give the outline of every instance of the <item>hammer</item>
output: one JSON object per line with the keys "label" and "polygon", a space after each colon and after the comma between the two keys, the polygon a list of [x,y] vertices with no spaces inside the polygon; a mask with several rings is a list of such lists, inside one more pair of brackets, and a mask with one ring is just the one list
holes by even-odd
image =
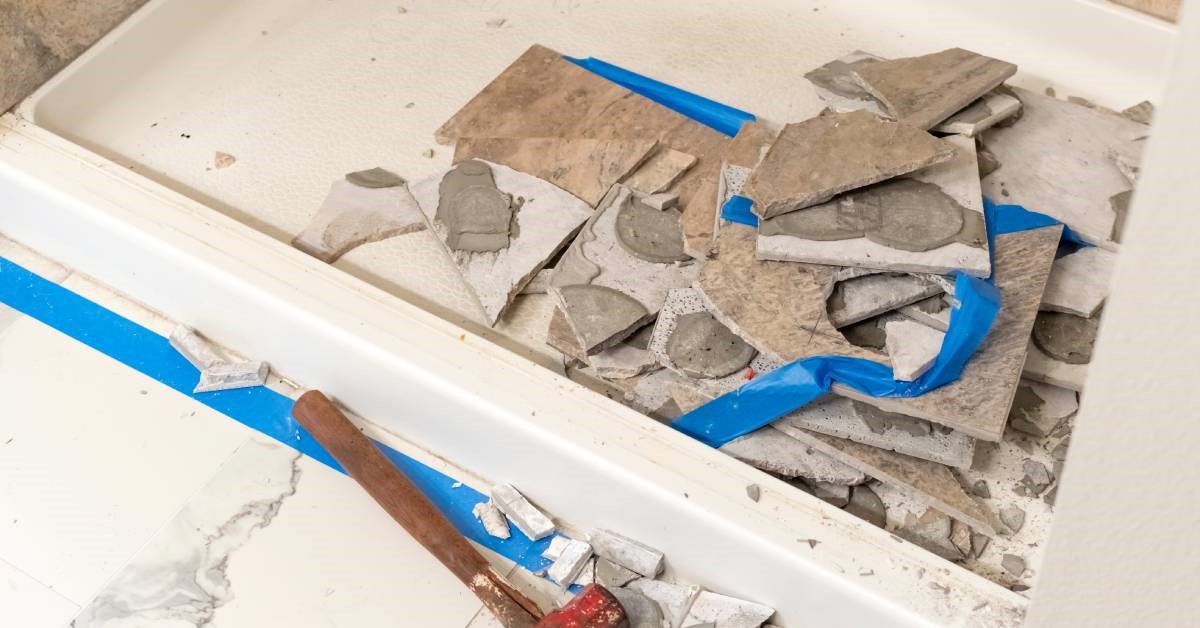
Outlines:
{"label": "hammer", "polygon": [[611,593],[598,584],[587,585],[567,606],[544,616],[535,604],[503,579],[431,501],[322,393],[314,390],[304,393],[293,406],[293,416],[341,465],[352,479],[358,482],[386,512],[469,588],[506,628],[628,628],[629,623],[624,609]]}

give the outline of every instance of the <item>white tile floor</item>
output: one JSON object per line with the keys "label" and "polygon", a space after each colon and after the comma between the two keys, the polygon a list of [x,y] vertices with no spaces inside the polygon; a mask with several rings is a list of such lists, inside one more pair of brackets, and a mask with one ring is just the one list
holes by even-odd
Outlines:
{"label": "white tile floor", "polygon": [[[95,628],[207,626],[230,628],[273,626],[494,626],[494,621],[462,586],[386,515],[353,481],[29,318],[0,305],[0,553],[0,626],[73,626]],[[78,276],[0,240],[0,254],[67,286],[154,330],[164,325],[161,318]],[[544,604],[554,600],[552,586],[526,575],[525,588]],[[489,553],[502,572],[513,565]]]}

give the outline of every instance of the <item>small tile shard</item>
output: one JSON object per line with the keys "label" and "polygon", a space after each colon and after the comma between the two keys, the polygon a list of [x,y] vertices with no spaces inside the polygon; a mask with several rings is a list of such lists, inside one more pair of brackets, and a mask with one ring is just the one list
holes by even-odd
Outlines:
{"label": "small tile shard", "polygon": [[959,551],[963,558],[969,557],[972,553],[972,533],[969,527],[965,524],[956,520],[952,520],[952,524],[950,537],[950,541]]}
{"label": "small tile shard", "polygon": [[605,587],[611,589],[624,586],[642,576],[607,559],[597,557],[595,567],[595,581]]}
{"label": "small tile shard", "polygon": [[603,286],[587,284],[563,286],[558,289],[562,312],[579,340],[585,352],[591,354],[612,346],[649,321],[654,315],[635,299],[614,289]]}
{"label": "small tile shard", "polygon": [[1024,573],[1026,564],[1023,558],[1012,554],[1005,554],[1002,559],[1001,565],[1008,573],[1014,577],[1020,578]]}
{"label": "small tile shard", "polygon": [[557,560],[561,555],[563,550],[572,539],[561,535],[554,536],[547,547],[542,553],[542,557],[552,560]]}
{"label": "small tile shard", "polygon": [[[822,115],[802,122],[786,125],[746,183],[743,193],[754,201],[754,212],[765,219],[828,201],[837,194],[897,176],[950,159],[954,153],[953,146],[914,127],[891,121],[865,111]],[[796,177],[795,172],[806,172],[804,177]]]}
{"label": "small tile shard", "polygon": [[1083,248],[1055,260],[1043,295],[1041,310],[1067,313],[1086,318],[1094,316],[1108,296],[1116,255],[1097,246]]}
{"label": "small tile shard", "polygon": [[899,381],[913,381],[926,372],[933,364],[939,355],[945,334],[922,324],[909,320],[887,322],[885,329],[887,335],[886,349],[893,366],[893,377]]}
{"label": "small tile shard", "polygon": [[403,179],[385,170],[376,168],[371,170],[350,173],[333,183],[327,196],[310,222],[291,242],[292,246],[330,264],[359,245],[421,230],[426,227],[421,211]]}
{"label": "small tile shard", "polygon": [[745,487],[746,494],[749,499],[754,502],[758,502],[761,496],[761,488],[756,484],[750,484]]}
{"label": "small tile shard", "polygon": [[183,325],[177,325],[173,330],[168,338],[170,345],[198,370],[204,371],[225,361],[208,342],[203,339],[192,329]]}
{"label": "small tile shard", "polygon": [[849,503],[850,497],[850,487],[845,485],[841,485],[822,482],[813,482],[811,485],[815,496],[839,508],[843,508]]}
{"label": "small tile shard", "polygon": [[508,522],[502,512],[490,501],[477,503],[472,512],[473,516],[480,521],[487,533],[492,536],[497,538],[506,539],[510,538],[510,532]]}
{"label": "small tile shard", "polygon": [[649,578],[657,576],[662,571],[664,556],[661,552],[638,542],[607,530],[595,530],[589,536],[594,552],[598,556]]}
{"label": "small tile shard", "polygon": [[235,164],[237,160],[236,157],[230,154],[219,151],[216,151],[214,159],[214,167],[219,170],[227,168]]}
{"label": "small tile shard", "polygon": [[877,62],[860,66],[853,71],[861,86],[884,106],[889,115],[900,121],[921,129],[930,129],[960,111],[1016,73],[1015,65],[959,48],[954,48],[927,55]]}
{"label": "small tile shard", "polygon": [[1010,505],[1003,508],[999,511],[999,518],[1012,534],[1016,534],[1022,529],[1026,516],[1026,511],[1015,505]]}
{"label": "small tile shard", "polygon": [[828,300],[828,313],[830,322],[836,327],[844,327],[944,292],[939,285],[922,276],[899,273],[873,273],[837,282]]}
{"label": "small tile shard", "polygon": [[650,195],[666,191],[680,179],[697,161],[696,157],[664,146],[657,150],[628,176],[621,182],[626,186],[643,194]]}
{"label": "small tile shard", "polygon": [[1078,409],[1077,393],[1067,389],[1034,382],[1023,381],[1019,387],[1010,412],[1009,427],[1013,429],[1039,438],[1049,436],[1062,421],[1075,414]]}
{"label": "small tile shard", "polygon": [[775,612],[773,608],[764,605],[706,591],[702,591],[695,599],[685,619],[684,625],[709,622],[722,628],[757,628],[769,619]]}
{"label": "small tile shard", "polygon": [[937,295],[897,309],[901,315],[934,329],[944,332],[948,330],[951,306],[942,295]]}
{"label": "small tile shard", "polygon": [[972,485],[971,494],[977,497],[984,498],[990,498],[991,494],[987,482],[984,480],[978,480]]}
{"label": "small tile shard", "polygon": [[593,557],[588,560],[575,578],[571,583],[572,586],[578,586],[582,587],[596,582],[596,559]]}
{"label": "small tile shard", "polygon": [[266,362],[252,361],[253,362],[230,363],[223,362],[213,366],[201,372],[201,377],[193,392],[198,393],[219,391],[260,386],[265,385],[269,370],[269,366]]}
{"label": "small tile shard", "polygon": [[552,521],[532,504],[512,486],[507,484],[492,486],[491,493],[492,502],[496,505],[522,533],[532,540],[538,540],[547,536],[554,532],[555,527]]}
{"label": "small tile shard", "polygon": [[570,585],[592,556],[592,546],[587,542],[571,539],[563,547],[558,557],[548,569],[547,574],[549,578],[563,587]]}
{"label": "small tile shard", "polygon": [[964,556],[957,546],[950,540],[953,528],[953,520],[945,514],[932,508],[928,508],[918,517],[910,513],[906,514],[903,524],[895,530],[897,535],[945,559],[954,561],[961,560]]}
{"label": "small tile shard", "polygon": [[884,114],[883,106],[868,91],[864,89],[853,72],[859,67],[880,61],[879,57],[863,51],[855,51],[850,54],[830,62],[806,73],[805,77],[813,86],[817,94],[830,110],[837,112],[845,112],[865,110],[878,114]]}
{"label": "small tile shard", "polygon": [[998,89],[987,93],[971,104],[951,116],[933,128],[935,132],[959,134],[969,137],[973,137],[1000,122],[1017,114],[1021,108],[1021,102],[1015,97]]}
{"label": "small tile shard", "polygon": [[1023,464],[1024,475],[1021,482],[1025,489],[1027,494],[1035,497],[1039,496],[1055,481],[1053,476],[1043,463],[1030,459],[1026,459]]}
{"label": "small tile shard", "polygon": [[664,620],[664,615],[660,604],[647,596],[635,590],[627,588],[616,588],[609,591],[619,601],[627,616],[629,628],[662,628]]}
{"label": "small tile shard", "polygon": [[681,628],[694,602],[701,591],[700,587],[688,585],[683,585],[646,578],[642,578],[629,583],[626,588],[636,591],[657,602],[662,610],[667,624],[671,628]]}

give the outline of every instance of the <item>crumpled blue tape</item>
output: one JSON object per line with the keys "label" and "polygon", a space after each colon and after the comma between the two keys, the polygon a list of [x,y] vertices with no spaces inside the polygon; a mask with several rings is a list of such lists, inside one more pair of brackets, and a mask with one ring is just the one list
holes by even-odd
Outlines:
{"label": "crumpled blue tape", "polygon": [[[191,392],[199,378],[199,371],[172,348],[166,338],[20,266],[0,256],[0,302],[197,401],[340,472],[345,472],[332,456],[291,417],[293,399],[264,387],[257,387],[196,394]],[[475,504],[487,501],[487,496],[377,441],[381,451],[412,480],[465,536],[534,572],[543,569],[551,562],[541,556],[551,538],[533,541],[516,532],[507,540],[487,535],[472,513]]]}
{"label": "crumpled blue tape", "polygon": [[[828,392],[835,381],[873,397],[915,397],[957,380],[968,361],[986,337],[1000,310],[1000,294],[991,281],[974,278],[959,271],[955,273],[955,297],[957,304],[951,311],[950,323],[937,359],[929,370],[912,382],[895,381],[890,367],[870,360],[843,356],[815,356],[795,361],[755,378],[738,388],[677,418],[671,425],[676,429],[713,447],[717,447],[760,428],[800,408]],[[994,251],[995,235],[1060,224],[1052,218],[1015,205],[997,205],[983,198],[990,251]],[[722,216],[739,223],[749,211],[749,205],[733,208],[734,219],[726,215],[736,196],[722,210]]]}
{"label": "crumpled blue tape", "polygon": [[757,228],[759,221],[758,217],[751,211],[752,201],[747,197],[739,195],[732,195],[724,204],[721,209],[721,218],[728,221],[748,226]]}
{"label": "crumpled blue tape", "polygon": [[575,58],[567,56],[567,60],[583,68],[620,85],[632,91],[729,136],[735,136],[745,122],[756,120],[754,115],[633,72],[592,57],[584,58]]}

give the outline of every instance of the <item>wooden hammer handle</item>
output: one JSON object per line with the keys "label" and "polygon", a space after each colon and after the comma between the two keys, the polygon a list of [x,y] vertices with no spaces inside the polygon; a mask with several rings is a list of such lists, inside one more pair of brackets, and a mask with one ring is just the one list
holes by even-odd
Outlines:
{"label": "wooden hammer handle", "polygon": [[506,582],[492,570],[489,563],[466,539],[431,501],[320,391],[308,391],[301,396],[293,407],[293,416],[342,466],[350,476],[360,484],[384,510],[477,595],[486,607],[508,628],[524,628],[533,626],[541,614],[536,605]]}

